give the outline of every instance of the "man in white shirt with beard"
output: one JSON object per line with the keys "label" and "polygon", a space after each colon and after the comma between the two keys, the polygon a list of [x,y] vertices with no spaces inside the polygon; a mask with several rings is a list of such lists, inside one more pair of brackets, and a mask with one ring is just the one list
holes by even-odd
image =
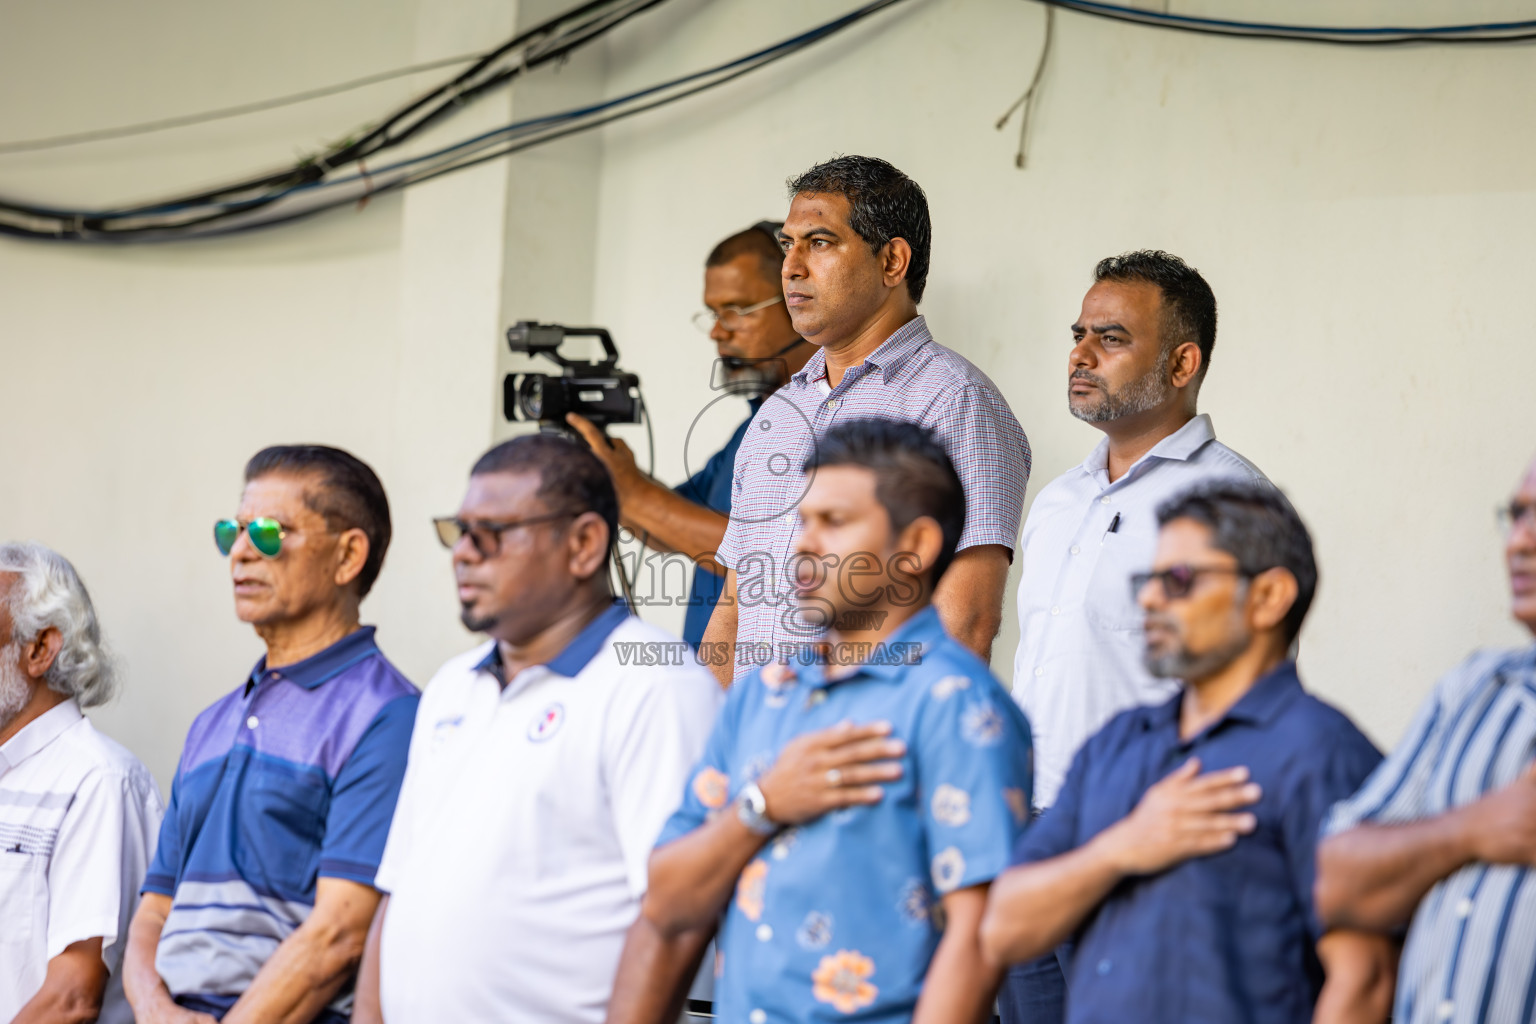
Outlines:
{"label": "man in white shirt with beard", "polygon": [[[1216,440],[1210,416],[1197,414],[1197,397],[1210,363],[1218,313],[1213,291],[1200,274],[1177,257],[1162,251],[1138,251],[1100,261],[1073,330],[1074,344],[1069,355],[1068,403],[1070,412],[1107,435],[1083,463],[1049,483],[1034,500],[1020,539],[1022,573],[1017,602],[1020,628],[1012,691],[1032,725],[1036,760],[1034,803],[1037,814],[1048,810],[1079,747],[1115,715],[1133,706],[1165,702],[1177,692],[1177,680],[1154,679],[1143,665],[1142,613],[1132,599],[1126,580],[1151,566],[1157,537],[1156,507],[1174,494],[1211,479],[1266,480],[1254,465]],[[1065,989],[1062,967],[1054,954],[1013,967],[998,1000],[1004,1024],[1061,1024]]]}

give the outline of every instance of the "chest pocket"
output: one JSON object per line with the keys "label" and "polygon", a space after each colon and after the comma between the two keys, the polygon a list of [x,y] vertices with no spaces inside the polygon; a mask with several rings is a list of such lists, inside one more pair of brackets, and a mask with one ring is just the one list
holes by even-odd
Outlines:
{"label": "chest pocket", "polygon": [[234,861],[240,872],[256,889],[290,899],[312,896],[330,801],[329,788],[318,774],[253,768],[244,780]]}
{"label": "chest pocket", "polygon": [[1130,578],[1132,573],[1146,571],[1150,568],[1154,547],[1152,538],[1123,521],[1116,533],[1103,534],[1101,548],[1084,597],[1086,618],[1101,629],[1117,631],[1136,631],[1142,628],[1144,615],[1132,596]]}
{"label": "chest pocket", "polygon": [[[1514,782],[1530,770],[1536,762],[1536,691],[1518,681],[1505,680],[1511,700],[1506,702],[1497,698],[1487,717],[1491,720],[1507,720],[1507,734],[1492,756],[1492,761],[1485,766],[1486,776],[1479,779],[1475,772],[1463,769],[1452,782],[1454,796],[1452,804],[1458,806],[1475,800],[1485,792],[1501,788]],[[1472,763],[1476,759],[1468,757],[1465,762]],[[1449,750],[1454,753],[1456,749],[1454,745]]]}
{"label": "chest pocket", "polygon": [[[0,949],[26,950],[34,946],[40,947],[46,939],[47,896],[46,883],[47,855],[19,829],[0,829],[0,923]],[[16,963],[26,963],[32,958],[22,953],[4,955],[0,960]],[[43,963],[40,955],[36,962]]]}

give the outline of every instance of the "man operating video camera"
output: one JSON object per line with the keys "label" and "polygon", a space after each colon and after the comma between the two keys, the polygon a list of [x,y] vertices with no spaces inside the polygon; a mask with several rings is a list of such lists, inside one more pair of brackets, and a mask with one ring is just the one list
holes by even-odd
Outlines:
{"label": "man operating video camera", "polygon": [[686,482],[673,490],[641,472],[629,447],[621,440],[607,438],[594,424],[572,412],[566,422],[581,434],[611,473],[619,499],[621,522],[655,550],[683,554],[697,563],[682,637],[697,649],[723,587],[724,569],[713,559],[726,529],[731,505],[732,477],[737,448],[763,400],[803,367],[816,348],[796,334],[784,303],[780,276],[783,254],[777,238],[781,224],[765,220],[718,243],[705,261],[704,309],[694,316],[694,323],[714,341],[725,378],[724,387],[749,397],[750,412],[726,445]]}

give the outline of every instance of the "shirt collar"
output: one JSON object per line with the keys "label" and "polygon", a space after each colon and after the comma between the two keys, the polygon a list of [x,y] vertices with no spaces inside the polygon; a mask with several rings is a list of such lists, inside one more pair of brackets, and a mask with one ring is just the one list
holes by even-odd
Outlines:
{"label": "shirt collar", "polygon": [[[1491,671],[1493,677],[1501,684],[1511,681],[1506,673],[1513,673],[1517,679],[1522,679],[1525,674],[1536,673],[1536,643],[1523,648],[1512,649],[1499,658]],[[1527,681],[1526,686],[1531,687],[1533,682]]]}
{"label": "shirt collar", "polygon": [[[1216,438],[1210,414],[1198,414],[1178,430],[1164,438],[1132,466],[1121,479],[1130,479],[1143,466],[1155,459],[1163,459],[1173,461],[1187,461],[1208,443]],[[1109,441],[1105,436],[1081,465],[1081,469],[1090,476],[1107,473]]]}
{"label": "shirt collar", "polygon": [[[1216,721],[1189,742],[1214,732],[1228,721],[1240,721],[1262,727],[1270,723],[1303,692],[1294,661],[1287,660],[1257,680],[1243,696]],[[1167,727],[1177,731],[1184,694],[1182,688],[1180,694],[1162,705],[1149,709],[1148,723],[1152,728]]]}
{"label": "shirt collar", "polygon": [[[827,666],[816,659],[799,671],[804,681],[811,686],[832,686],[863,676],[892,681],[899,679],[910,665],[906,658],[889,657],[861,664],[852,672],[829,679],[826,674]],[[924,650],[944,636],[944,629],[936,608],[930,604],[907,620],[882,643],[887,649],[897,644],[916,643]]]}
{"label": "shirt collar", "polygon": [[[575,678],[586,667],[602,648],[610,635],[631,616],[631,609],[621,600],[615,600],[614,604],[582,629],[560,652],[543,666],[552,672],[568,678]],[[502,663],[499,643],[493,642],[490,651],[475,667],[476,672],[486,671],[501,679]]]}
{"label": "shirt collar", "polygon": [[369,657],[380,653],[375,641],[376,627],[366,626],[354,631],[323,650],[299,662],[268,671],[264,654],[251,672],[247,692],[264,678],[283,679],[293,682],[305,689],[312,690],[335,677],[348,668]]}
{"label": "shirt collar", "polygon": [[1256,681],[1245,695],[1228,710],[1224,718],[1240,720],[1262,726],[1270,723],[1303,691],[1294,661],[1287,660]]}
{"label": "shirt collar", "polygon": [[[888,383],[910,357],[933,340],[924,317],[919,315],[899,328],[859,365],[881,369],[883,382]],[[801,370],[791,377],[802,386],[826,376],[826,353],[819,346]]]}
{"label": "shirt collar", "polygon": [[17,766],[47,746],[84,717],[75,699],[69,698],[39,716],[20,730],[0,747],[0,775]]}

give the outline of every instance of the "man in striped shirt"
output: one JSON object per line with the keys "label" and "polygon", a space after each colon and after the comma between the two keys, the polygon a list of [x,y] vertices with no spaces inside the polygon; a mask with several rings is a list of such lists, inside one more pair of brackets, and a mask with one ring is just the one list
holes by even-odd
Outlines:
{"label": "man in striped shirt", "polygon": [[392,532],[387,496],[374,470],[347,452],[314,444],[264,448],[247,463],[238,515],[214,525],[216,548],[229,559],[236,615],[262,638],[267,651],[244,680],[193,721],[176,773],[156,852],[148,867],[124,958],[124,989],[139,1024],[349,1024],[356,967],[381,893],[373,886],[405,768],[419,692],[380,652],[371,626],[360,625],[360,605],[379,575]]}
{"label": "man in striped shirt", "polygon": [[[1399,974],[1394,1020],[1401,1024],[1432,1022],[1528,1023],[1536,1012],[1536,782],[1536,646],[1511,652],[1478,652],[1442,679],[1399,745],[1353,798],[1335,807],[1325,829],[1316,894],[1319,913],[1328,924],[1393,932],[1410,924]],[[1536,464],[1533,460],[1515,497],[1501,511],[1508,528],[1506,551],[1514,617],[1536,634]]]}
{"label": "man in striped shirt", "polygon": [[800,608],[794,598],[796,572],[834,573],[845,592],[856,593],[873,568],[859,555],[840,565],[795,559],[796,508],[808,485],[799,472],[829,428],[846,419],[874,416],[912,421],[934,429],[955,465],[966,493],[966,524],[955,559],[932,599],[948,632],[986,661],[1000,622],[1004,587],[1022,513],[1030,460],[1027,438],[993,381],[961,356],[935,342],[917,309],[927,279],[931,232],[926,196],[914,181],[882,159],[845,155],[814,167],[790,182],[792,205],[782,231],[784,293],[795,331],[819,348],[798,374],[766,400],[753,419],[736,457],[730,520],[717,560],[728,570],[724,590],[700,649],[724,685],[826,631],[832,624]]}

